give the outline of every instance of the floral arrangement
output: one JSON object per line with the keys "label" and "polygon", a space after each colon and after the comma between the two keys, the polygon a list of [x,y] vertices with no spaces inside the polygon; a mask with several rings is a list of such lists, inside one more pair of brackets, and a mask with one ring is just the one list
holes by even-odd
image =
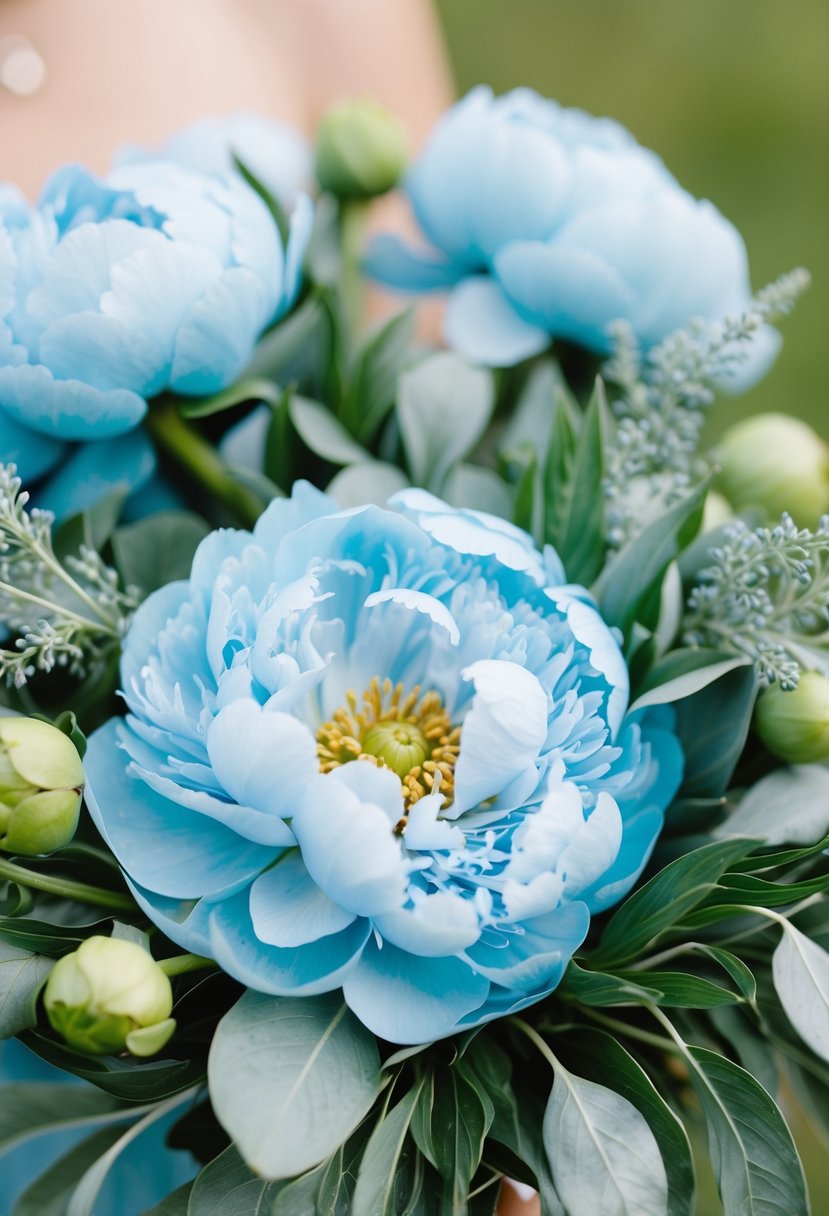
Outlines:
{"label": "floral arrangement", "polygon": [[[809,280],[798,270],[753,296],[742,237],[711,203],[695,199],[622,128],[520,90],[499,99],[478,88],[447,114],[402,182],[424,238],[417,248],[387,234],[364,241],[368,200],[398,185],[407,157],[397,121],[369,103],[343,103],[324,117],[313,158],[297,134],[251,116],[201,124],[160,150],[126,149],[104,179],[73,166],[57,172],[34,207],[6,187],[0,194],[0,671],[0,1150],[13,1216],[53,1213],[493,1216],[504,1178],[537,1191],[543,1216],[691,1216],[695,1185],[689,1133],[705,1135],[726,1216],[800,1216],[810,1210],[802,1168],[779,1103],[782,1085],[826,1128],[829,1041],[829,450],[803,422],[774,414],[741,422],[709,452],[702,428],[721,391],[740,391],[766,372],[781,343],[777,327]],[[370,279],[410,294],[448,292],[442,350],[416,339],[413,303],[372,329],[361,321]]]}

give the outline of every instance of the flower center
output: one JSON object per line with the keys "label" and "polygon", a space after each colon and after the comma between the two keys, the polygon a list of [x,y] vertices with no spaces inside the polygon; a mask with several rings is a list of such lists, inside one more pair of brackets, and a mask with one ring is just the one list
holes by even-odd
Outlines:
{"label": "flower center", "polygon": [[346,694],[346,706],[338,708],[317,732],[317,750],[321,772],[326,773],[352,760],[361,759],[393,770],[401,779],[406,810],[434,789],[439,790],[450,804],[454,793],[454,770],[460,747],[461,727],[454,727],[438,693],[433,690],[422,694],[418,685],[404,696],[404,685],[374,677],[359,701],[351,689]]}

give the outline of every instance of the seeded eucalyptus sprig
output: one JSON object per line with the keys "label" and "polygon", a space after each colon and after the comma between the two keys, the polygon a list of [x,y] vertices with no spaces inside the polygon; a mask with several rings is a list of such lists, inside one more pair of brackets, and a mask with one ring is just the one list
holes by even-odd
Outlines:
{"label": "seeded eucalyptus sprig", "polygon": [[27,508],[29,498],[13,465],[0,464],[0,625],[17,638],[12,646],[0,648],[0,674],[20,689],[37,671],[48,672],[56,666],[66,667],[73,675],[83,675],[88,658],[119,644],[139,600],[134,588],[120,589],[118,576],[91,547],[81,545],[78,556],[59,560],[53,549],[51,512]]}
{"label": "seeded eucalyptus sprig", "polygon": [[741,520],[726,528],[724,543],[711,551],[712,564],[700,573],[698,582],[689,595],[683,638],[688,645],[709,645],[746,654],[756,662],[760,676],[770,684],[778,680],[782,689],[795,689],[802,668],[829,667],[829,515],[821,520],[815,532],[798,528],[785,513],[777,526],[751,529]]}

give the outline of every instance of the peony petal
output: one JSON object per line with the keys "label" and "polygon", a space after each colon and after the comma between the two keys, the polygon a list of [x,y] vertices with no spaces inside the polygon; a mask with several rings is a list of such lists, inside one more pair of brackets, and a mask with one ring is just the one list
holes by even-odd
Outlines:
{"label": "peony petal", "polygon": [[142,420],[147,408],[145,400],[134,392],[124,390],[102,391],[77,380],[56,380],[45,366],[38,365],[0,366],[0,404],[11,417],[23,425],[57,439],[76,440],[104,439],[119,435],[133,428]]}
{"label": "peony petal", "polygon": [[472,362],[490,367],[511,367],[546,350],[551,341],[549,329],[521,317],[497,281],[489,277],[478,276],[464,279],[452,291],[443,321],[443,333],[448,345]]}
{"label": "peony petal", "polygon": [[415,901],[412,907],[400,908],[373,918],[374,926],[385,941],[416,956],[438,958],[456,954],[472,945],[480,935],[479,917],[472,900],[450,892],[437,891],[417,899],[419,892],[415,892]]}
{"label": "peony petal", "polygon": [[147,485],[156,468],[155,452],[147,435],[141,430],[127,435],[87,443],[70,451],[58,470],[51,475],[35,496],[37,505],[52,511],[59,522],[100,502],[106,495],[119,490],[131,493]]}
{"label": "peony petal", "polygon": [[325,895],[308,873],[299,850],[293,849],[280,858],[275,865],[255,880],[250,890],[250,911],[253,927],[257,937],[266,944],[283,948],[302,946],[343,930],[355,920],[355,915],[344,910]]}
{"label": "peony petal", "polygon": [[212,768],[227,793],[243,806],[250,806],[288,820],[319,770],[315,739],[307,726],[291,715],[265,710],[255,701],[235,700],[219,711],[211,723],[207,735],[207,750]]}

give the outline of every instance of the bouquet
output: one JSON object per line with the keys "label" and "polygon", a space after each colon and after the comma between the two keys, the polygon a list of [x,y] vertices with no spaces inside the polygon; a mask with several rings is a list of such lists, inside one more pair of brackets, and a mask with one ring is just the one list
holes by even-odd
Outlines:
{"label": "bouquet", "polygon": [[[691,1216],[696,1185],[689,1135],[706,1140],[725,1215],[802,1216],[810,1210],[802,1167],[780,1105],[795,1099],[829,1130],[829,460],[824,442],[801,421],[777,414],[748,418],[709,449],[702,429],[721,392],[741,391],[766,372],[781,343],[777,326],[808,282],[797,270],[753,296],[742,237],[711,203],[695,199],[621,127],[520,90],[499,98],[477,88],[445,116],[403,181],[422,237],[365,236],[368,202],[400,181],[406,149],[396,120],[368,103],[342,103],[322,120],[312,161],[295,134],[250,118],[198,126],[159,151],[127,150],[104,179],[70,166],[53,175],[36,206],[0,192],[0,670],[5,678],[0,736],[0,1147],[10,1214],[492,1216],[505,1178],[538,1192],[543,1216]],[[447,293],[442,349],[417,330],[416,296]],[[367,328],[365,290],[374,281],[408,294],[408,306]]]}

